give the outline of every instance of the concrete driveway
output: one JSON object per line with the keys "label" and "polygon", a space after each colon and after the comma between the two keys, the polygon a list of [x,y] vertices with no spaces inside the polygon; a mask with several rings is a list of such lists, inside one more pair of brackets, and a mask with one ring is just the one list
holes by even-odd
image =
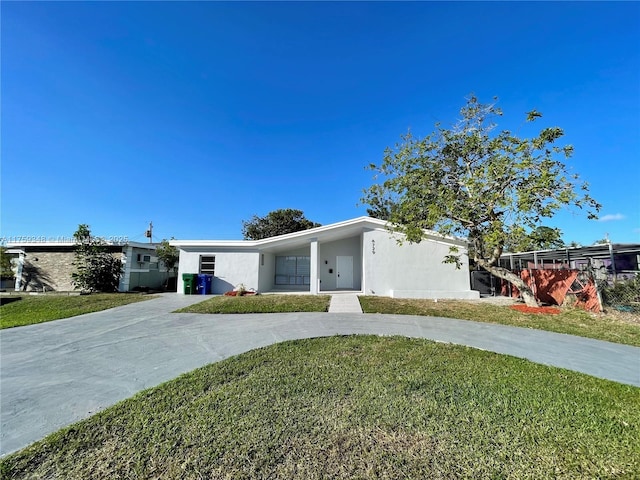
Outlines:
{"label": "concrete driveway", "polygon": [[160,298],[58,321],[4,330],[0,334],[1,455],[15,451],[61,428],[91,415],[138,392],[201,366],[256,348],[287,340],[334,335],[360,334],[401,335],[466,345],[486,350],[528,359],[538,363],[556,366],[640,387],[640,348],[536,330],[432,317],[346,313],[312,313],[235,315],[170,314],[175,309],[201,301],[203,297],[163,294]]}

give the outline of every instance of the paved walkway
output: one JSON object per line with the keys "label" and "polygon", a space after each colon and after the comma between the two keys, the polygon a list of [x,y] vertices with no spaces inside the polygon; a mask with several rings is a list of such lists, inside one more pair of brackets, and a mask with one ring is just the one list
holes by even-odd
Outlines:
{"label": "paved walkway", "polygon": [[352,293],[340,293],[338,294],[332,294],[330,304],[328,311],[330,313],[363,313],[358,298],[358,294]]}
{"label": "paved walkway", "polygon": [[164,294],[161,298],[53,322],[5,330],[0,333],[1,363],[0,367],[1,413],[0,455],[15,451],[65,426],[89,416],[146,388],[152,387],[198,367],[256,348],[287,340],[335,335],[360,334],[399,335],[424,338],[464,345],[528,359],[538,363],[556,366],[640,387],[640,348],[536,330],[433,317],[347,313],[340,314],[310,313],[239,315],[169,314],[175,309],[201,301],[203,297]]}

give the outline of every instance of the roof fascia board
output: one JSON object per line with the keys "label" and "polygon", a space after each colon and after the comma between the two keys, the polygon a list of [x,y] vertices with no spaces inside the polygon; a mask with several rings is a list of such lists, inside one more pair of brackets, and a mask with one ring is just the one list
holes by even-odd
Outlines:
{"label": "roof fascia board", "polygon": [[[321,241],[323,236],[328,235],[338,230],[353,228],[368,228],[380,230],[386,230],[395,235],[403,235],[393,230],[387,221],[365,216],[357,218],[301,231],[267,238],[259,240],[170,240],[168,244],[178,247],[227,247],[244,249],[279,246],[284,246],[307,239],[317,238]],[[460,238],[442,235],[430,230],[425,230],[425,239],[450,244],[466,246],[468,241]]]}

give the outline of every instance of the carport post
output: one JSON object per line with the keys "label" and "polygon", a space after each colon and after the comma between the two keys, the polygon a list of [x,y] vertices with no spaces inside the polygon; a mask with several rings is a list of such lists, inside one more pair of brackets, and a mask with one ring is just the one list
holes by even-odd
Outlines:
{"label": "carport post", "polygon": [[615,284],[617,281],[617,273],[616,269],[614,253],[613,252],[613,248],[612,244],[608,240],[608,246],[609,254],[613,276],[613,280]]}

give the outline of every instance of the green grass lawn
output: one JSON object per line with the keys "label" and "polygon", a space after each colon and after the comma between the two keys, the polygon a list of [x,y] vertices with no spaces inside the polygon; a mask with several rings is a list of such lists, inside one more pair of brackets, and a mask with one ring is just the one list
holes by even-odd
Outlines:
{"label": "green grass lawn", "polygon": [[594,314],[578,309],[562,308],[559,315],[533,314],[525,314],[514,310],[505,305],[498,305],[483,301],[432,300],[416,299],[393,299],[388,297],[360,296],[359,300],[364,313],[404,314],[432,316],[461,319],[531,328],[574,335],[636,346],[640,346],[640,319],[629,316],[618,316],[602,314]]}
{"label": "green grass lawn", "polygon": [[327,312],[331,297],[327,295],[282,295],[270,294],[268,295],[252,295],[236,297],[226,296],[216,296],[205,301],[176,311],[175,313],[233,314],[256,313],[314,312]]}
{"label": "green grass lawn", "polygon": [[69,295],[23,295],[21,300],[0,306],[0,329],[35,324],[103,310],[152,298],[152,296],[140,294],[123,294],[115,293],[113,294]]}
{"label": "green grass lawn", "polygon": [[510,357],[459,346],[397,337],[353,336],[291,341],[256,350],[204,367],[147,391],[57,433],[0,461],[3,478],[127,479],[142,478],[183,479],[215,478],[219,479],[448,478],[530,478],[639,478],[640,470],[640,389]]}

